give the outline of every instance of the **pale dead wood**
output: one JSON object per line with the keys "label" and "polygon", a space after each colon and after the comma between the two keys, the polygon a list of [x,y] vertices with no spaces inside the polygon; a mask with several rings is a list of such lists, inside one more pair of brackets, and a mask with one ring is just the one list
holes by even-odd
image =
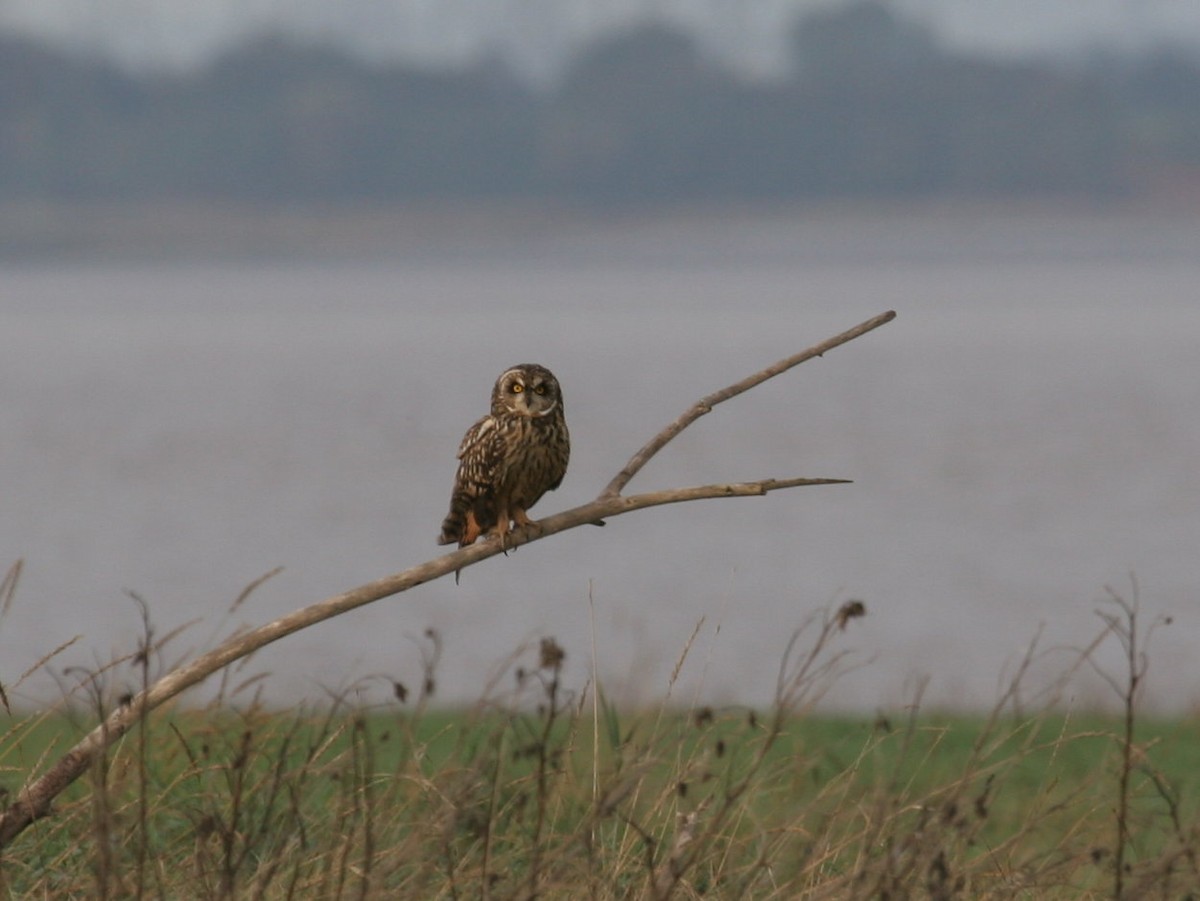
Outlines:
{"label": "pale dead wood", "polygon": [[[305,607],[259,627],[231,637],[217,647],[167,673],[114,712],[39,777],[27,783],[0,816],[0,849],[5,847],[35,820],[50,815],[52,800],[86,771],[102,752],[151,711],[231,663],[296,632],[359,607],[402,592],[467,567],[505,551],[497,541],[487,541],[463,548]],[[544,518],[530,527],[508,533],[507,550],[571,529],[648,507],[713,498],[758,496],[786,488],[847,483],[844,479],[801,478],[773,479],[666,489],[625,497],[619,492],[656,453],[693,421],[716,405],[804,361],[820,355],[891,320],[896,315],[889,311],[796,355],[787,358],[699,401],[637,452],[594,501]]]}
{"label": "pale dead wood", "polygon": [[873,330],[895,318],[895,311],[887,311],[852,328],[795,355],[785,358],[727,387],[702,398],[656,435],[636,453],[604,490],[602,496],[619,494],[638,471],[671,440],[697,419],[710,412],[716,405],[740,394],[775,376]]}

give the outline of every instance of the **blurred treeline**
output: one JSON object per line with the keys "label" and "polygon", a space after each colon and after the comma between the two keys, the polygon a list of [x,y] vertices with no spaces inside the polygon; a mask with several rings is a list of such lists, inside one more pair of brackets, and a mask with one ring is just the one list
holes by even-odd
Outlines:
{"label": "blurred treeline", "polygon": [[688,38],[654,26],[586,47],[552,90],[534,90],[491,61],[465,71],[431,72],[398,65],[371,65],[344,51],[264,39],[226,54],[201,71],[180,75],[139,75],[14,38],[0,40],[0,199],[235,197],[277,201],[371,198],[539,197],[607,201],[880,195],[1119,194],[1135,190],[1141,173],[1200,164],[1200,61],[1178,50],[1064,63],[999,61],[947,51],[927,30],[870,1],[803,18],[794,28],[792,73],[771,83],[749,83],[713,63]]}

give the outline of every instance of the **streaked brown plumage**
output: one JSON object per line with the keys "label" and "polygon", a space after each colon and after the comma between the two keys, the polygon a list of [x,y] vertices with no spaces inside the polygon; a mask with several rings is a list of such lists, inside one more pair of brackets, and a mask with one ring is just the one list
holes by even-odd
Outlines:
{"label": "streaked brown plumage", "polygon": [[552,372],[537,364],[521,364],[504,371],[494,385],[491,400],[491,413],[474,424],[463,438],[458,453],[459,463],[448,514],[442,524],[438,544],[470,545],[482,534],[495,534],[503,543],[512,523],[522,527],[531,523],[526,513],[547,491],[559,487],[566,471],[570,447],[560,387]]}

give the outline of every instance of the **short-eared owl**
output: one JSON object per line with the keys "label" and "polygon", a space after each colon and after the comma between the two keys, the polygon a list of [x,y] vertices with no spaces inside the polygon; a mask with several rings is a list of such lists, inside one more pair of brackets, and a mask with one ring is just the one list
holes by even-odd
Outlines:
{"label": "short-eared owl", "polygon": [[547,369],[537,364],[522,364],[508,369],[498,377],[491,395],[491,413],[474,424],[465,434],[458,452],[459,463],[448,514],[442,524],[438,544],[470,545],[483,533],[495,534],[503,543],[512,523],[523,527],[531,522],[525,512],[547,492],[560,486],[568,464],[570,445],[558,379]]}

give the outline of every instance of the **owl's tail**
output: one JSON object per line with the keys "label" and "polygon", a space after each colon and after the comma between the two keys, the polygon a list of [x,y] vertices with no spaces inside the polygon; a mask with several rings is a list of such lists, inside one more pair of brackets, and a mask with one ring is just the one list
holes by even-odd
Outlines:
{"label": "owl's tail", "polygon": [[445,545],[457,542],[460,547],[472,544],[481,532],[473,511],[473,499],[464,492],[456,492],[452,497],[449,511],[442,524],[438,544]]}

